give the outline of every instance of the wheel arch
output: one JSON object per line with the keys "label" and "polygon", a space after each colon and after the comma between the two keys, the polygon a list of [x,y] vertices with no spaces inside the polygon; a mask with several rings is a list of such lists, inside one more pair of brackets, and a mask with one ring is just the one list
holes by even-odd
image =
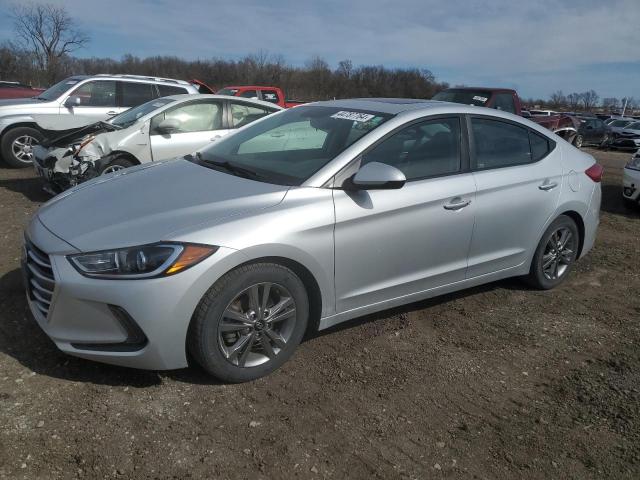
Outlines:
{"label": "wheel arch", "polygon": [[140,165],[141,163],[136,156],[129,152],[124,150],[114,150],[104,157],[102,157],[110,161],[116,158],[125,158],[135,163],[135,165]]}
{"label": "wheel arch", "polygon": [[564,215],[569,217],[575,222],[578,229],[579,235],[579,243],[577,255],[577,258],[580,258],[582,253],[584,243],[585,235],[585,226],[584,221],[581,215],[577,211],[569,209],[562,212],[558,216]]}
{"label": "wheel arch", "polygon": [[11,131],[17,128],[32,128],[40,132],[46,136],[50,133],[46,130],[41,128],[35,121],[30,121],[25,119],[25,120],[10,124],[5,127],[0,133],[0,141]]}

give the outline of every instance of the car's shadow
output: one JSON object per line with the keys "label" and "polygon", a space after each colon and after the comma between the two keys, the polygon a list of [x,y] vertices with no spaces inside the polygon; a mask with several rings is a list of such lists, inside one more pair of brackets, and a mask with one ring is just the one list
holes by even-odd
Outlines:
{"label": "car's shadow", "polygon": [[33,202],[42,203],[48,201],[52,196],[43,190],[43,183],[42,179],[35,177],[31,178],[22,178],[4,179],[0,180],[0,188],[4,188],[11,191],[24,195],[24,197]]}
{"label": "car's shadow", "polygon": [[640,206],[626,206],[622,196],[622,188],[620,185],[608,184],[602,184],[602,196],[601,211],[634,219],[640,218]]}
{"label": "car's shadow", "polygon": [[[25,368],[37,374],[70,381],[113,386],[125,386],[142,388],[161,384],[164,378],[191,384],[216,385],[221,383],[197,366],[178,370],[164,371],[148,371],[108,365],[73,357],[61,352],[39,327],[30,312],[25,297],[20,269],[14,269],[0,278],[0,352],[14,359]],[[393,316],[429,308],[443,303],[499,288],[522,290],[528,288],[518,279],[509,279],[430,299],[417,302],[354,319],[325,330],[312,332],[305,337],[305,342],[329,335],[337,335],[344,330],[358,327],[367,323],[390,321]]]}

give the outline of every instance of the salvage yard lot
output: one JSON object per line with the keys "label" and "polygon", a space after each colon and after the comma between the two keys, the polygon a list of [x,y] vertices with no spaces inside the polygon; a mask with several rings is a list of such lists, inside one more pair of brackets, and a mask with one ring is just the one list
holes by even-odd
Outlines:
{"label": "salvage yard lot", "polygon": [[532,291],[514,279],[368,316],[304,341],[291,361],[267,378],[243,385],[220,385],[196,369],[157,373],[124,369],[68,357],[58,351],[30,316],[20,282],[19,261],[22,226],[46,198],[31,170],[0,169],[0,427],[0,478],[384,478],[640,478],[640,254],[640,213],[624,210],[620,193],[621,171],[630,154],[591,151],[605,167],[601,224],[595,249],[579,262],[567,282],[554,291]]}

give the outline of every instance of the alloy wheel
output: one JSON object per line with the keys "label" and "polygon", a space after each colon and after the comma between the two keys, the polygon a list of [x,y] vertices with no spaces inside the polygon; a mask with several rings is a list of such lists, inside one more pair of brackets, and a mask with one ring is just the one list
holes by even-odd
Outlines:
{"label": "alloy wheel", "polygon": [[105,175],[107,174],[116,172],[125,169],[125,167],[121,165],[114,164],[114,165],[107,166],[103,171],[101,175]]}
{"label": "alloy wheel", "polygon": [[296,320],[296,304],[288,290],[279,284],[266,282],[253,285],[239,293],[229,304],[225,309],[218,327],[218,345],[225,358],[234,365],[240,367],[254,367],[274,359],[285,348],[293,333]]}
{"label": "alloy wheel", "polygon": [[542,257],[542,270],[545,277],[549,280],[555,280],[562,277],[574,260],[576,252],[576,239],[570,229],[566,227],[562,227],[552,233],[545,247],[544,253]]}
{"label": "alloy wheel", "polygon": [[583,144],[583,139],[582,135],[578,135],[575,139],[575,141],[574,143],[577,148],[581,148]]}
{"label": "alloy wheel", "polygon": [[21,161],[27,163],[32,161],[33,151],[33,147],[39,143],[38,140],[31,136],[27,135],[23,135],[16,138],[11,145],[12,151],[15,157],[16,158]]}

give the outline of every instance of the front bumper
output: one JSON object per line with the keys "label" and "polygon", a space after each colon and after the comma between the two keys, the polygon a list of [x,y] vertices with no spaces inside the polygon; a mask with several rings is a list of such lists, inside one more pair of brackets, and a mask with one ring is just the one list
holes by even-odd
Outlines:
{"label": "front bumper", "polygon": [[640,148],[640,138],[636,138],[622,137],[618,136],[615,140],[611,142],[611,146],[615,148],[622,149],[635,150]]}
{"label": "front bumper", "polygon": [[628,168],[624,168],[623,173],[623,198],[640,203],[640,171]]}
{"label": "front bumper", "polygon": [[[67,261],[67,255],[78,251],[49,232],[36,217],[31,223],[26,233],[28,241],[49,259],[53,278],[52,294],[44,299],[50,302],[46,305],[27,288],[28,305],[37,323],[63,352],[82,358],[128,367],[157,370],[182,368],[187,366],[186,347],[187,330],[195,308],[206,291],[221,276],[233,267],[235,250],[222,247],[213,255],[194,267],[173,276],[141,280],[104,280],[84,277]],[[27,262],[23,260],[23,269],[29,270]]]}

